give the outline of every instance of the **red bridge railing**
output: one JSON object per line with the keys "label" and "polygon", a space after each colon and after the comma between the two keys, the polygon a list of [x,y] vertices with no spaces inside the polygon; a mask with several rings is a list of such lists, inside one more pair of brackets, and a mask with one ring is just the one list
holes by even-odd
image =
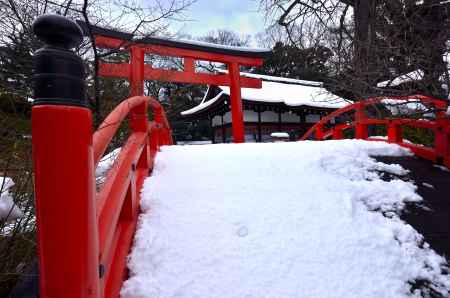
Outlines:
{"label": "red bridge railing", "polygon": [[[399,96],[381,97],[373,98],[357,102],[335,111],[322,119],[302,136],[300,140],[316,139],[314,140],[343,139],[346,135],[346,130],[350,129],[354,129],[354,137],[357,139],[380,141],[386,141],[390,143],[394,143],[409,149],[418,156],[434,162],[444,164],[450,168],[450,117],[446,114],[449,102],[422,95],[414,95],[412,96]],[[399,104],[414,103],[420,103],[425,107],[427,111],[434,113],[435,118],[431,120],[419,119],[392,118],[378,119],[369,115],[367,109],[368,107],[383,103],[387,99],[400,100]],[[428,147],[408,142],[403,138],[403,133],[405,126],[429,129],[434,134],[434,147]],[[387,139],[373,137],[369,137],[369,125],[379,125],[387,127]],[[351,120],[344,123],[334,124],[331,122],[345,115],[351,115]]]}
{"label": "red bridge railing", "polygon": [[[40,290],[39,296],[55,298],[64,297],[118,297],[122,283],[126,276],[126,258],[130,248],[138,217],[139,192],[144,180],[152,169],[155,156],[160,146],[172,144],[171,131],[163,109],[159,103],[151,97],[137,96],[125,100],[114,109],[99,127],[97,131],[93,132],[92,114],[87,105],[84,78],[84,64],[70,49],[81,41],[81,33],[77,25],[62,17],[54,15],[38,18],[34,25],[35,34],[48,45],[34,54],[34,101],[32,111],[32,133],[38,242]],[[129,120],[130,134],[98,192],[96,188],[95,169],[124,118]],[[153,110],[153,121],[149,122],[148,107]]]}
{"label": "red bridge railing", "polygon": [[[122,149],[114,165],[108,173],[101,190],[96,195],[96,210],[98,218],[99,265],[104,274],[104,281],[100,278],[100,284],[106,297],[116,297],[125,276],[126,257],[129,251],[132,238],[135,230],[138,211],[139,192],[145,179],[148,175],[153,166],[153,161],[159,146],[172,144],[170,128],[161,105],[153,98],[140,96],[130,98],[120,104],[105,120],[93,136],[93,147],[94,165],[96,166],[123,119],[129,115],[129,122],[132,132]],[[149,123],[147,113],[148,105],[153,109],[154,121]]]}

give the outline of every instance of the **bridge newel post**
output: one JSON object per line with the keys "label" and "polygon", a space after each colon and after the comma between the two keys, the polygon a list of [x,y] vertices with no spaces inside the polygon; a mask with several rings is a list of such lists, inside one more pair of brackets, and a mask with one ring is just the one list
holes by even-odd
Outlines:
{"label": "bridge newel post", "polygon": [[244,122],[241,95],[240,76],[240,72],[238,63],[234,62],[228,65],[228,69],[230,80],[230,94],[232,123],[233,143],[241,143],[245,142],[245,137]]}
{"label": "bridge newel post", "polygon": [[368,125],[362,122],[367,119],[367,116],[365,112],[365,106],[363,102],[361,100],[357,106],[355,112],[355,138],[358,139],[362,139],[364,140],[368,138]]}
{"label": "bridge newel post", "polygon": [[95,187],[92,139],[92,115],[87,102],[85,81],[85,68],[81,59],[71,50],[82,42],[82,32],[77,24],[59,15],[44,15],[34,20],[33,29],[36,36],[44,43],[44,47],[38,50],[33,57],[33,81],[34,101],[32,109],[32,138],[35,181],[35,191],[39,264],[40,268],[40,297],[84,297],[101,297],[99,286],[99,256],[97,223],[94,197]]}
{"label": "bridge newel post", "polygon": [[436,113],[436,119],[437,127],[435,130],[435,140],[434,144],[435,150],[437,157],[437,162],[442,163],[449,167],[450,167],[450,118],[445,111],[447,107],[446,106],[441,109],[443,110]]}
{"label": "bridge newel post", "polygon": [[315,137],[316,139],[321,141],[324,140],[324,133],[323,128],[324,128],[322,124],[318,125],[318,126],[316,130]]}
{"label": "bridge newel post", "polygon": [[399,123],[395,121],[389,121],[387,129],[388,142],[390,143],[394,143],[398,144],[403,142],[403,130],[400,123]]}
{"label": "bridge newel post", "polygon": [[344,138],[343,135],[343,131],[342,127],[339,126],[339,125],[334,128],[332,136],[334,140],[340,140]]}

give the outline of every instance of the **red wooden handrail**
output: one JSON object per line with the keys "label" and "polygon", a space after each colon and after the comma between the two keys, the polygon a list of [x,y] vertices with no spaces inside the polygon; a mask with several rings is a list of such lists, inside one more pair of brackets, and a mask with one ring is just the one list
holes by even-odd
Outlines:
{"label": "red wooden handrail", "polygon": [[[96,207],[98,219],[99,247],[99,258],[100,266],[106,267],[104,281],[102,284],[105,297],[117,297],[121,284],[124,278],[125,262],[129,249],[136,224],[139,198],[139,191],[152,166],[156,151],[161,145],[172,145],[170,128],[163,109],[154,98],[142,96],[135,96],[124,101],[113,110],[93,135],[94,163],[98,162],[118,128],[122,120],[129,115],[132,132],[122,149],[113,168],[109,172],[101,191],[97,194]],[[147,112],[148,105],[153,109],[154,120],[149,126]],[[150,144],[155,144],[156,148],[151,151]]]}
{"label": "red wooden handrail", "polygon": [[[437,163],[442,163],[450,168],[450,118],[446,113],[449,103],[445,101],[422,95],[414,95],[410,96],[400,96],[378,97],[357,102],[335,111],[323,118],[305,133],[300,140],[314,139],[318,140],[333,139],[344,139],[344,130],[351,128],[355,128],[355,138],[379,141],[386,141],[390,143],[395,143],[401,146],[408,148],[417,155],[421,157]],[[411,102],[411,100],[433,107],[436,116],[436,120],[410,119],[398,118],[380,119],[370,118],[366,113],[365,108],[371,105],[380,103],[386,99],[390,99],[401,100]],[[405,126],[430,129],[433,133],[435,137],[434,147],[430,148],[419,145],[404,142],[402,133]],[[370,138],[368,134],[368,125],[383,125],[387,126],[388,137],[387,140],[379,138]],[[354,119],[347,123],[327,126],[335,118],[350,112],[354,112]]]}
{"label": "red wooden handrail", "polygon": [[[154,98],[142,96],[136,96],[123,101],[108,116],[96,132],[92,134],[92,118],[91,111],[84,107],[57,105],[35,105],[32,110],[33,140],[33,152],[35,163],[35,187],[39,245],[41,297],[118,297],[121,285],[126,276],[126,258],[130,248],[138,217],[139,190],[153,166],[153,161],[159,146],[172,144],[171,131],[163,109]],[[96,192],[94,172],[97,165],[121,123],[128,116],[131,132],[113,166],[109,171],[100,191]],[[153,111],[154,120],[149,123],[147,112],[149,105]]]}
{"label": "red wooden handrail", "polygon": [[164,112],[159,103],[154,99],[150,97],[140,96],[134,96],[120,103],[105,119],[94,134],[93,138],[94,152],[94,161],[96,166],[104,153],[107,147],[121,123],[128,115],[132,110],[141,105],[150,105],[154,112],[155,122],[168,129],[169,125]]}

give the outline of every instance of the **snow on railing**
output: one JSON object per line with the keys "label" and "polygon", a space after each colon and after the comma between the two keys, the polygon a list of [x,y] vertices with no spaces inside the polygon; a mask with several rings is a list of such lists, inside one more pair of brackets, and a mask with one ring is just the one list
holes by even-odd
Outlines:
{"label": "snow on railing", "polygon": [[[447,101],[435,99],[429,96],[417,95],[405,96],[389,97],[389,102],[397,101],[401,104],[408,104],[411,100],[415,103],[420,103],[420,110],[422,113],[424,107],[428,108],[434,115],[434,119],[428,120],[422,119],[400,118],[377,119],[369,116],[367,112],[367,107],[379,104],[386,104],[386,97],[380,97],[363,100],[335,111],[327,116],[317,123],[301,137],[301,140],[314,139],[318,140],[335,139],[341,139],[345,138],[345,130],[355,128],[355,138],[377,141],[386,141],[390,143],[395,143],[401,146],[409,149],[418,156],[440,164],[450,167],[450,117],[447,112],[449,105]],[[428,147],[406,141],[403,137],[403,131],[405,126],[428,129],[434,134],[434,147]],[[379,125],[387,127],[387,138],[383,138],[369,137],[369,125]],[[355,113],[351,116],[352,120],[339,124],[331,125],[331,120],[350,113]]]}

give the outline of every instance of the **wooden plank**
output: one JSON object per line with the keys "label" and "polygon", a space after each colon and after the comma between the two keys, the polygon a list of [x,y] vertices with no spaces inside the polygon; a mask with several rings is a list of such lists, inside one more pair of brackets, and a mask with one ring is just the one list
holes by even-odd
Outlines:
{"label": "wooden plank", "polygon": [[[144,65],[144,76],[145,80],[152,80],[167,81],[183,83],[203,84],[207,84],[223,86],[230,86],[230,79],[228,74],[218,74],[196,73],[182,71],[178,71],[159,69],[152,68],[150,65]],[[240,83],[241,87],[250,88],[261,88],[262,86],[261,80],[253,78],[240,77]]]}
{"label": "wooden plank", "polygon": [[[198,73],[186,71],[177,71],[151,68],[151,65],[144,65],[144,80],[151,80],[166,81],[182,83],[203,84],[207,84],[223,86],[230,86],[230,77],[226,74],[216,74]],[[112,77],[128,79],[129,78],[131,69],[130,64],[126,63],[119,64],[109,63],[99,63],[99,76],[104,77]],[[241,87],[246,88],[261,88],[262,86],[261,80],[253,78],[241,77],[240,78]]]}
{"label": "wooden plank", "polygon": [[130,64],[126,63],[117,64],[111,63],[99,63],[99,76],[104,77],[109,77],[124,78],[128,79],[130,75],[131,69]]}

